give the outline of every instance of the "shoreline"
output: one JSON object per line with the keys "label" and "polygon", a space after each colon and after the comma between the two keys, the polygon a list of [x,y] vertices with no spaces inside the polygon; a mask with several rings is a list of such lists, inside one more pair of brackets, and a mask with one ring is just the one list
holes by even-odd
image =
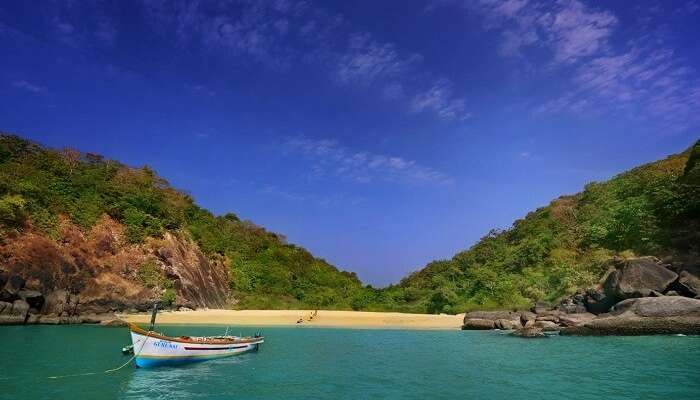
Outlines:
{"label": "shoreline", "polygon": [[[159,312],[156,323],[163,324],[186,325],[213,325],[264,326],[305,326],[330,328],[389,329],[448,330],[460,330],[463,322],[464,314],[451,315],[415,314],[392,312],[336,311],[318,310],[316,315],[312,318],[314,310],[234,310],[211,309],[207,310],[181,311],[167,311]],[[118,314],[117,317],[127,322],[143,324],[150,322],[150,313],[132,314]],[[303,322],[297,323],[301,317]]]}

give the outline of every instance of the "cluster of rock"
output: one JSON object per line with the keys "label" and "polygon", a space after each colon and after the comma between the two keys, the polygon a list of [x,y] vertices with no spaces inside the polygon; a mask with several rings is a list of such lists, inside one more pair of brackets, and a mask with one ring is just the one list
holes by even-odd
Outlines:
{"label": "cluster of rock", "polygon": [[229,300],[228,273],[223,258],[205,256],[196,244],[184,234],[180,235],[167,233],[160,239],[148,239],[145,243],[136,245],[126,242],[123,226],[105,216],[87,233],[68,221],[61,221],[59,241],[37,232],[30,231],[14,237],[6,237],[0,244],[0,324],[63,323],[96,323],[114,317],[115,312],[140,312],[149,310],[155,302],[160,301],[164,289],[146,285],[139,276],[139,269],[146,265],[171,282],[176,293],[173,308],[223,308]]}
{"label": "cluster of rock", "polygon": [[700,334],[700,299],[677,296],[664,296],[627,299],[615,305],[614,309],[605,315],[601,315],[587,322],[565,329],[560,333],[571,335],[638,335],[661,334],[680,334],[693,335]]}
{"label": "cluster of rock", "polygon": [[461,329],[468,330],[488,330],[492,329],[507,330],[513,330],[515,335],[526,337],[544,337],[547,332],[557,332],[566,327],[577,325],[596,318],[596,315],[587,312],[573,313],[569,313],[556,309],[552,309],[540,306],[535,307],[530,311],[476,311],[465,314],[464,323]]}
{"label": "cluster of rock", "polygon": [[514,330],[514,334],[523,337],[545,337],[547,332],[558,332],[571,335],[634,335],[679,333],[684,334],[700,334],[700,265],[693,263],[664,263],[653,257],[642,257],[631,259],[612,259],[610,267],[598,286],[576,294],[563,300],[556,306],[539,303],[529,311],[507,311],[473,312],[465,314],[463,329],[491,329]]}
{"label": "cluster of rock", "polygon": [[[50,296],[45,297],[41,292],[25,288],[25,281],[20,275],[12,275],[0,270],[0,324],[15,324],[52,323],[56,324],[65,323],[75,323],[95,321],[99,323],[99,316],[79,316],[76,312],[77,300],[66,293],[64,298],[59,300],[58,292],[52,292]],[[41,313],[45,310],[62,307],[61,313],[48,315]]]}
{"label": "cluster of rock", "polygon": [[25,286],[25,281],[20,275],[11,275],[4,271],[0,270],[0,325],[47,324],[64,324],[97,323],[114,319],[113,311],[95,312],[81,312],[80,305],[80,295],[71,294],[64,290],[54,290],[46,296],[39,291],[30,289]]}

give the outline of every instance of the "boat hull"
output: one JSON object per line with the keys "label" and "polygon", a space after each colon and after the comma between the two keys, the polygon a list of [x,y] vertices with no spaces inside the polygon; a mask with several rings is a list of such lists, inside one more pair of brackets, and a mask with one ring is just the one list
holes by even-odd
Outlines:
{"label": "boat hull", "polygon": [[257,350],[263,342],[262,337],[256,340],[239,343],[202,343],[186,342],[178,340],[169,340],[163,337],[155,337],[137,332],[131,331],[132,342],[134,347],[134,358],[136,366],[144,368],[166,365],[176,365],[199,362],[231,356]]}

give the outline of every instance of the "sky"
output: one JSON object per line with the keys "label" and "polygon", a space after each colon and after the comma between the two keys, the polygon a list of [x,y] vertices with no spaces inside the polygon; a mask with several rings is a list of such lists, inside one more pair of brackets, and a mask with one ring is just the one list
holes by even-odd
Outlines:
{"label": "sky", "polygon": [[6,1],[0,4],[0,128],[55,148],[71,148],[104,155],[135,167],[149,165],[175,187],[191,194],[199,204],[218,214],[231,212],[283,235],[342,269],[356,271],[363,281],[380,287],[395,282],[432,260],[447,258],[469,247],[492,228],[507,229],[514,221],[559,196],[580,191],[587,182],[604,180],[632,167],[686,149],[700,136],[700,0],[662,1],[507,0],[259,1],[123,1]]}

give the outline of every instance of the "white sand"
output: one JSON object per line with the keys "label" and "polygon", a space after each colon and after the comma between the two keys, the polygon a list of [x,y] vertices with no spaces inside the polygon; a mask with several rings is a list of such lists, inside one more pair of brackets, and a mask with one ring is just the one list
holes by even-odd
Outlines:
{"label": "white sand", "polygon": [[[380,328],[433,329],[460,329],[464,314],[454,315],[440,315],[374,312],[340,311],[331,311],[319,310],[316,316],[310,320],[313,310],[223,310],[215,309],[211,310],[181,311],[173,312],[166,311],[159,313],[157,322],[163,324],[208,324],[260,326],[308,326],[331,327]],[[143,324],[150,323],[150,314],[126,314],[119,316],[126,321]],[[301,316],[303,323],[297,324]]]}

